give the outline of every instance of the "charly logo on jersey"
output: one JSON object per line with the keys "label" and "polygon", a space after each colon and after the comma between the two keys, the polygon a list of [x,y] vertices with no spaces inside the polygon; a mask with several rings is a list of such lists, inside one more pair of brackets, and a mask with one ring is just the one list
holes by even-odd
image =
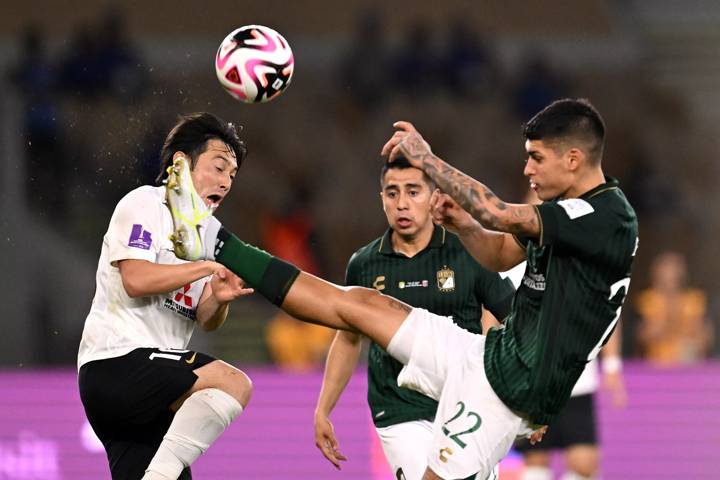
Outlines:
{"label": "charly logo on jersey", "polygon": [[187,284],[175,291],[171,298],[166,298],[164,302],[164,307],[181,315],[194,321],[196,317],[196,312],[193,307],[194,299],[193,291],[194,289],[192,284]]}
{"label": "charly logo on jersey", "polygon": [[451,269],[446,266],[442,266],[444,267],[437,272],[437,281],[438,289],[442,292],[452,292],[455,288],[455,272]]}
{"label": "charly logo on jersey", "polygon": [[372,284],[373,288],[374,288],[379,291],[383,291],[385,288],[385,283],[386,277],[383,275],[378,275]]}
{"label": "charly logo on jersey", "polygon": [[398,288],[402,289],[411,288],[426,288],[430,285],[428,280],[417,280],[413,281],[398,281]]}
{"label": "charly logo on jersey", "polygon": [[149,250],[152,244],[152,235],[150,231],[144,230],[141,224],[133,224],[132,229],[128,243],[128,247],[132,247],[147,250]]}

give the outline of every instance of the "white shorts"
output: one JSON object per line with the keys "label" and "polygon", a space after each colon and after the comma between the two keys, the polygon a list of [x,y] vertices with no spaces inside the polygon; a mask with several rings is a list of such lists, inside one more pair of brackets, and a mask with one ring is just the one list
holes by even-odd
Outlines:
{"label": "white shorts", "polygon": [[[433,422],[426,420],[415,420],[388,426],[376,428],[384,453],[393,473],[393,478],[405,480],[421,480],[427,466],[427,454],[433,441]],[[499,476],[496,466],[494,473],[486,480],[497,480]],[[476,480],[485,480],[479,478]]]}
{"label": "white shorts", "polygon": [[516,437],[529,435],[532,431],[527,421],[510,410],[496,395],[487,380],[484,369],[484,336],[471,333],[455,325],[450,318],[436,315],[421,309],[413,309],[388,346],[388,352],[406,365],[398,376],[398,384],[403,387],[414,389],[439,401],[427,463],[434,473],[444,479],[465,478],[477,473],[477,479],[487,478],[499,462],[509,451]]}
{"label": "white shorts", "polygon": [[388,426],[376,428],[384,453],[395,479],[402,478],[406,480],[420,480],[425,472],[428,452],[432,443],[433,435],[433,422],[426,420],[415,420]]}

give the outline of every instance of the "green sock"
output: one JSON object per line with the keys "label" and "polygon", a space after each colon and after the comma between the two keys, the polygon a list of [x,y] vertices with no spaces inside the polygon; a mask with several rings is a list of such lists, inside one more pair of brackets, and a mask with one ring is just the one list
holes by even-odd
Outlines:
{"label": "green sock", "polygon": [[290,288],[301,271],[296,267],[254,246],[247,244],[222,227],[217,235],[216,252],[216,261],[225,266],[243,279],[245,283],[276,305],[280,306]]}

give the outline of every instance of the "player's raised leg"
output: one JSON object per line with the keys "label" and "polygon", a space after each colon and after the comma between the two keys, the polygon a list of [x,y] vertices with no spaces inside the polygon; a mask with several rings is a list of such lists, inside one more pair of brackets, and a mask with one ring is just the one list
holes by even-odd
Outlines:
{"label": "player's raised leg", "polygon": [[362,332],[383,348],[387,349],[388,344],[412,309],[406,304],[371,289],[358,287],[346,288],[338,286],[304,272],[256,247],[246,244],[231,233],[222,228],[218,220],[211,216],[193,188],[186,159],[179,157],[169,172],[167,187],[167,197],[175,228],[174,242],[176,255],[189,260],[214,259],[244,279],[248,285],[290,314],[302,320],[338,329]]}

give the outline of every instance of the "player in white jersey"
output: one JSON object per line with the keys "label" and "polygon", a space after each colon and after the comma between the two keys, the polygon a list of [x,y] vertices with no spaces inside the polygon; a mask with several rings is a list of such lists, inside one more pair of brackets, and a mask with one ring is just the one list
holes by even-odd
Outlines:
{"label": "player in white jersey", "polygon": [[[96,293],[84,327],[78,358],[80,395],[90,424],[105,447],[113,480],[163,479],[191,478],[189,465],[208,448],[248,403],[252,390],[251,382],[243,372],[213,357],[186,349],[196,323],[208,332],[219,328],[227,316],[229,302],[251,292],[239,278],[219,264],[211,261],[186,262],[173,254],[173,223],[164,186],[143,186],[128,193],[116,206],[104,238],[96,278]],[[157,182],[161,184],[177,157],[187,158],[194,188],[207,206],[214,210],[228,193],[247,149],[233,126],[208,113],[198,113],[182,117],[168,135],[161,152],[162,170]]]}

